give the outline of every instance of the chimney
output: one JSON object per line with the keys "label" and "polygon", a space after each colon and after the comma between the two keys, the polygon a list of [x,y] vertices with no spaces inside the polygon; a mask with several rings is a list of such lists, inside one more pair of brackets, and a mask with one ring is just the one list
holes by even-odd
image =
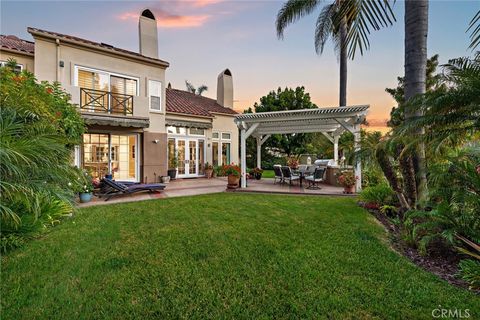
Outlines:
{"label": "chimney", "polygon": [[224,107],[229,108],[233,108],[233,81],[231,71],[228,69],[226,69],[220,73],[217,79],[217,103]]}
{"label": "chimney", "polygon": [[139,48],[140,54],[153,58],[158,58],[158,38],[157,25],[155,17],[149,9],[144,9],[139,19]]}

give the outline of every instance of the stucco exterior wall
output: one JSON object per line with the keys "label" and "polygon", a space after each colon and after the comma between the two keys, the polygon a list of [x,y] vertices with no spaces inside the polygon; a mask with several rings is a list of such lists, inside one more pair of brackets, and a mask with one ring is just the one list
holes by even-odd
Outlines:
{"label": "stucco exterior wall", "polygon": [[[88,48],[77,47],[61,41],[59,45],[49,39],[35,38],[35,74],[39,80],[55,81],[59,81],[62,85],[72,96],[72,103],[80,104],[80,88],[75,85],[75,66],[83,67],[120,74],[138,79],[138,95],[134,97],[134,106],[133,115],[140,117],[150,117],[150,127],[144,131],[157,132],[165,132],[165,69],[159,66],[152,64],[144,63],[123,57],[107,54],[103,52],[97,52]],[[149,79],[162,82],[162,111],[149,111],[148,84]],[[62,60],[64,67],[58,66]]]}
{"label": "stucco exterior wall", "polygon": [[19,64],[23,66],[24,70],[26,70],[33,73],[34,71],[34,57],[32,56],[21,54],[16,53],[9,51],[0,50],[0,60],[3,61],[7,61],[12,58],[16,60],[17,64]]}

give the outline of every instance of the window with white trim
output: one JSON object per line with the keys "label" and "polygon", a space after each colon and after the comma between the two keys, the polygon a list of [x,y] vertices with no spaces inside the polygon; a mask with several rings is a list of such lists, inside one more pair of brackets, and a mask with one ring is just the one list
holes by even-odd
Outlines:
{"label": "window with white trim", "polygon": [[74,81],[74,85],[87,89],[97,90],[122,94],[127,95],[138,96],[138,90],[139,80],[140,79],[125,75],[101,70],[78,66],[75,66]]}
{"label": "window with white trim", "polygon": [[217,132],[213,132],[212,135],[212,139],[219,139],[219,133]]}
{"label": "window with white trim", "polygon": [[190,128],[189,131],[190,135],[194,135],[203,136],[205,135],[205,129],[201,128]]}
{"label": "window with white trim", "polygon": [[159,111],[161,111],[162,108],[161,103],[161,87],[162,83],[159,81],[153,80],[149,80],[149,84],[148,88],[149,96],[150,110]]}
{"label": "window with white trim", "polygon": [[[24,65],[16,63],[18,64],[15,65],[14,72],[19,73],[23,70],[23,66]],[[0,61],[0,67],[5,67],[8,63],[8,61]]]}
{"label": "window with white trim", "polygon": [[222,133],[222,140],[230,140],[231,138],[231,134],[229,133]]}

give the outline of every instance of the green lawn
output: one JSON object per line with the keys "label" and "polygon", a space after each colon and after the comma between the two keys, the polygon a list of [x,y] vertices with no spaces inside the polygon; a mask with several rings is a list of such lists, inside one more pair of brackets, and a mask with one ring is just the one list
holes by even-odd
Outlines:
{"label": "green lawn", "polygon": [[262,177],[265,178],[274,178],[275,174],[274,176],[274,171],[272,170],[263,170]]}
{"label": "green lawn", "polygon": [[166,199],[86,208],[39,240],[32,241],[24,248],[2,257],[1,305],[3,319],[154,319],[187,318],[212,319],[218,318],[269,319],[313,318],[346,319],[432,319],[431,312],[440,305],[444,308],[470,309],[471,319],[479,318],[480,299],[471,293],[454,287],[417,267],[389,249],[384,231],[367,212],[356,206],[355,199],[348,198],[232,194],[222,194]]}

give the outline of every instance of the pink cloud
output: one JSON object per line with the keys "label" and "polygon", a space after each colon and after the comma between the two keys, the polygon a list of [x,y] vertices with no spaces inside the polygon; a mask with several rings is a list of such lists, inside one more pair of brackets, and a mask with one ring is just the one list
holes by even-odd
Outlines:
{"label": "pink cloud", "polygon": [[[159,27],[174,28],[178,28],[199,27],[206,23],[210,19],[210,15],[182,15],[172,14],[162,9],[153,10],[157,20],[157,24]],[[126,12],[117,17],[122,20],[132,20],[137,21],[139,17],[139,13]],[[211,0],[203,0],[206,1],[213,1]]]}

